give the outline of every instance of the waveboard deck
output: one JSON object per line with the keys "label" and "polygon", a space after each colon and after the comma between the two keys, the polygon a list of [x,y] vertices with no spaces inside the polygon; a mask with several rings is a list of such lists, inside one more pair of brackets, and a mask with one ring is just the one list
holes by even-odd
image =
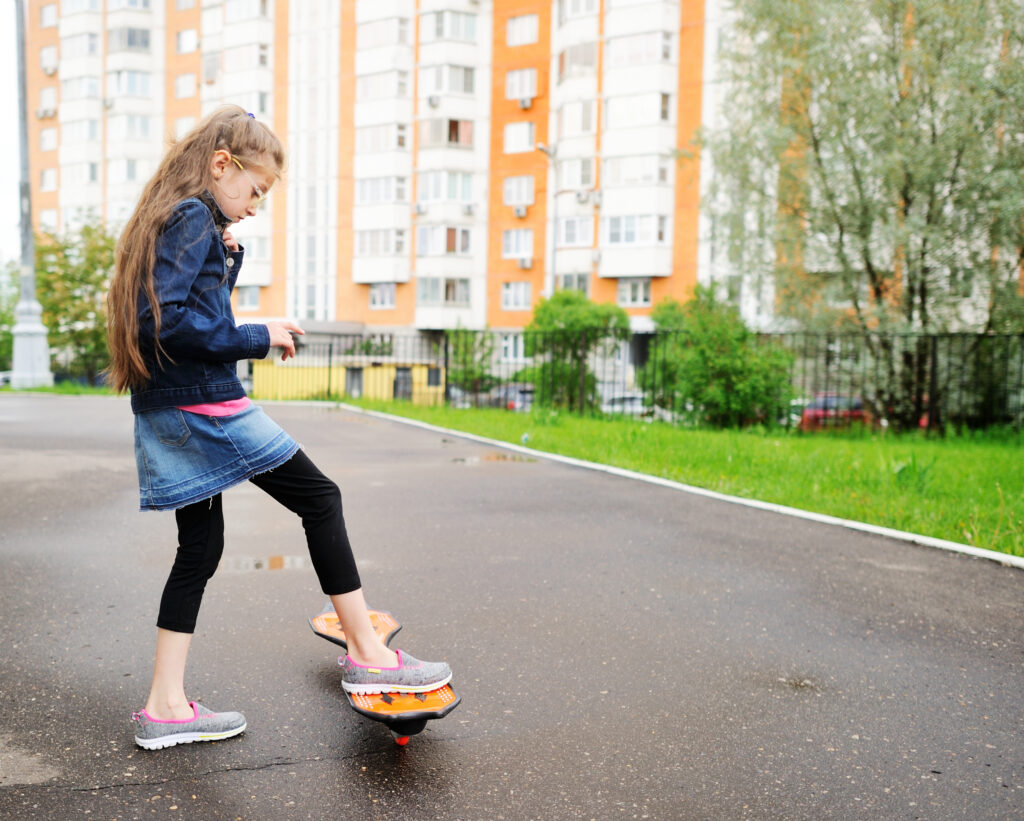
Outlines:
{"label": "waveboard deck", "polygon": [[448,684],[440,688],[426,693],[403,693],[359,694],[345,693],[351,707],[357,712],[370,719],[381,722],[388,726],[398,744],[404,746],[412,735],[422,732],[428,721],[443,718],[460,704],[461,699]]}
{"label": "waveboard deck", "polygon": [[[328,600],[320,614],[309,619],[310,626],[316,634],[347,649],[346,638],[332,603]],[[386,646],[402,627],[390,612],[374,610],[369,610],[370,619],[376,633],[381,638]]]}
{"label": "waveboard deck", "polygon": [[[459,704],[461,699],[449,684],[435,690],[423,693],[407,693],[353,694],[343,691],[352,709],[369,719],[383,723],[389,727],[397,744],[405,746],[411,736],[422,732],[428,721],[443,718]],[[317,635],[348,649],[345,637],[332,603],[328,601],[320,614],[309,619],[310,626]],[[389,611],[369,610],[371,621],[378,636],[387,646],[402,626]]]}

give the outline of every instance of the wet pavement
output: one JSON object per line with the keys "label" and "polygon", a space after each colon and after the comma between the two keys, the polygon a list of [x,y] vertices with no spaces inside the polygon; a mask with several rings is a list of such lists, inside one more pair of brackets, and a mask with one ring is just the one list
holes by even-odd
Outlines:
{"label": "wet pavement", "polygon": [[234,740],[147,752],[134,747],[128,716],[145,698],[151,668],[156,604],[175,546],[172,514],[138,513],[129,406],[118,398],[0,395],[0,818],[390,819],[1021,819],[1024,810],[1024,571],[538,459],[524,459],[483,444],[336,409],[268,404],[266,408],[340,485],[368,599],[405,624],[394,643],[422,658],[449,660],[463,704],[400,748],[385,728],[350,711],[341,692],[335,647],[313,635],[306,622],[323,604],[297,520],[247,484],[226,494],[227,542],[224,563],[208,588],[190,661],[189,694],[211,707],[245,711],[249,730]]}

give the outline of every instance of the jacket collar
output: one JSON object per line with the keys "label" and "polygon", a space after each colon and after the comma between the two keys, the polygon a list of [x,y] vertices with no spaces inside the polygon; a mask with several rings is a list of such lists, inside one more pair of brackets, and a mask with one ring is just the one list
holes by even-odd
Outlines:
{"label": "jacket collar", "polygon": [[224,214],[213,195],[207,190],[202,191],[196,198],[207,207],[212,216],[219,233],[223,233],[231,223],[231,220]]}

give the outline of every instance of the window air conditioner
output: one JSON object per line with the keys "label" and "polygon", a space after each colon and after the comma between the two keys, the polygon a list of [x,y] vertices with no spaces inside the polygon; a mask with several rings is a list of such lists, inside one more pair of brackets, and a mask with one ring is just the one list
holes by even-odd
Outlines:
{"label": "window air conditioner", "polygon": [[472,216],[475,211],[475,205],[472,203],[468,203],[463,206],[463,211],[466,216]]}
{"label": "window air conditioner", "polygon": [[514,207],[514,216],[518,218],[525,218],[527,215],[527,206],[523,205],[519,205]]}
{"label": "window air conditioner", "polygon": [[518,265],[520,269],[527,270],[532,269],[533,261],[532,257],[523,257],[518,259]]}
{"label": "window air conditioner", "polygon": [[43,67],[43,71],[46,76],[54,76],[57,72],[57,65],[48,65]]}
{"label": "window air conditioner", "polygon": [[519,99],[519,107],[524,110],[530,109],[532,105],[532,97],[523,97]]}
{"label": "window air conditioner", "polygon": [[416,202],[414,209],[416,214],[421,216],[427,213],[427,205],[422,202]]}
{"label": "window air conditioner", "polygon": [[589,200],[590,192],[586,190],[581,190],[576,192],[577,203],[584,204]]}
{"label": "window air conditioner", "polygon": [[440,97],[436,95],[429,95],[427,101],[429,106],[435,108],[440,105]]}

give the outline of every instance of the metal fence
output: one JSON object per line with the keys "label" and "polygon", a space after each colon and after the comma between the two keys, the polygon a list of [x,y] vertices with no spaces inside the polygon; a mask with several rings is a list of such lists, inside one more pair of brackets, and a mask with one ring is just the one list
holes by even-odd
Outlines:
{"label": "metal fence", "polygon": [[[296,357],[285,362],[272,358],[250,362],[247,376],[254,398],[401,399],[421,404],[448,404],[454,407],[497,407],[524,412],[536,405],[560,407],[576,413],[631,415],[682,423],[695,419],[693,400],[673,382],[671,362],[688,343],[677,333],[635,334],[624,340],[603,339],[598,330],[575,334],[457,330],[446,332],[336,336],[322,343],[300,344]],[[1019,429],[1024,423],[1024,335],[926,334],[839,334],[791,333],[752,336],[754,347],[786,352],[782,359],[789,371],[787,388],[767,423],[801,427],[862,421],[869,425],[956,431],[1004,425]]]}

